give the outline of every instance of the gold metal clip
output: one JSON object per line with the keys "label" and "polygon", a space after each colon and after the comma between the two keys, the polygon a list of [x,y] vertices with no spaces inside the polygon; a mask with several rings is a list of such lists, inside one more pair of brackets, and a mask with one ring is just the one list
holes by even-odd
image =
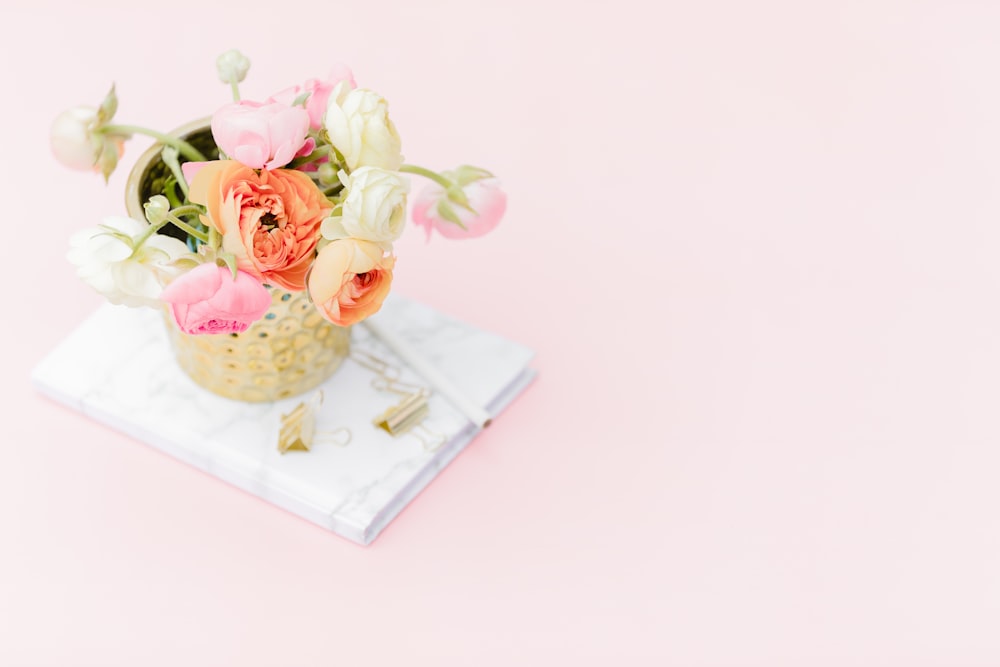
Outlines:
{"label": "gold metal clip", "polygon": [[300,403],[289,413],[281,416],[281,424],[278,441],[278,450],[282,455],[290,450],[310,451],[315,436],[316,414],[323,400],[323,391],[318,391],[308,401]]}
{"label": "gold metal clip", "polygon": [[428,394],[426,390],[422,390],[408,395],[397,405],[389,408],[372,421],[375,426],[383,429],[392,435],[397,436],[407,432],[422,421],[429,411],[428,402]]}

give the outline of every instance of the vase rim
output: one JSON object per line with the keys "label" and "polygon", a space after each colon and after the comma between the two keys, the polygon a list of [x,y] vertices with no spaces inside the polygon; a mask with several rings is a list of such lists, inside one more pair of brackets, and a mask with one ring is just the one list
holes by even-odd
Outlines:
{"label": "vase rim", "polygon": [[[146,172],[149,167],[159,156],[164,146],[161,142],[157,141],[138,157],[129,174],[125,188],[125,203],[128,216],[141,221],[146,219],[140,190]],[[168,133],[173,136],[184,138],[201,130],[209,129],[211,125],[211,117],[204,117],[184,124]]]}

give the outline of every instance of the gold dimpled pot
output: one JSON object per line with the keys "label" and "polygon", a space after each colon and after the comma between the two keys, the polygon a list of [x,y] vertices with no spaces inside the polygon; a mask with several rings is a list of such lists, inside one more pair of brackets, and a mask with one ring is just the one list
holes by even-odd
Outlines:
{"label": "gold dimpled pot", "polygon": [[[272,304],[263,318],[241,333],[209,335],[191,335],[180,332],[168,312],[166,318],[167,328],[179,365],[198,385],[214,393],[232,399],[250,402],[272,401],[298,395],[316,387],[332,375],[349,353],[351,329],[337,326],[323,319],[310,300],[307,292],[292,293],[271,287]],[[130,216],[140,220],[144,219],[143,203],[152,195],[162,191],[164,181],[171,174],[159,157],[162,145],[156,144],[140,156],[129,177],[126,187],[126,206]],[[219,155],[211,136],[208,118],[180,127],[172,134],[185,138],[210,158]],[[171,234],[179,231],[168,227]]]}
{"label": "gold dimpled pot", "polygon": [[305,292],[291,293],[271,288],[272,304],[265,316],[242,333],[214,335],[191,335],[180,332],[168,314],[167,325],[179,365],[197,384],[217,394],[237,400],[255,402],[276,400],[301,394],[321,384],[336,370],[349,353],[350,335],[349,328],[335,326],[322,318]]}

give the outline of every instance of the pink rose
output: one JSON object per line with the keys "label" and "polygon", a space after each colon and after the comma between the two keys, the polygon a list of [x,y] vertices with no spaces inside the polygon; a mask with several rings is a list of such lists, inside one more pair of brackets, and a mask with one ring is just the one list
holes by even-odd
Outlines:
{"label": "pink rose", "polygon": [[311,93],[305,104],[305,108],[309,116],[311,129],[318,130],[323,127],[323,120],[326,113],[329,97],[336,85],[343,81],[347,82],[349,88],[354,89],[356,85],[352,72],[346,65],[339,64],[334,66],[326,80],[314,79],[309,79],[301,86],[293,86],[283,90],[269,98],[267,102],[277,102],[289,105],[300,95],[305,92]]}
{"label": "pink rose", "polygon": [[310,152],[315,144],[314,140],[308,137],[309,125],[309,114],[304,109],[274,102],[262,103],[243,101],[225,105],[213,115],[211,125],[213,137],[221,150],[228,156],[251,168],[272,170],[284,166],[300,153],[304,154]]}
{"label": "pink rose", "polygon": [[214,334],[237,333],[246,331],[250,324],[262,318],[271,305],[271,294],[259,281],[243,271],[238,271],[235,281],[229,268],[206,262],[179,277],[167,286],[160,295],[160,299],[170,304],[173,316],[179,328],[186,334]]}
{"label": "pink rose", "polygon": [[[474,213],[448,200],[445,190],[436,183],[429,184],[416,199],[412,213],[413,223],[425,228],[429,240],[432,229],[436,229],[442,236],[452,239],[459,239],[483,236],[497,226],[505,213],[506,205],[506,196],[495,179],[483,179],[469,183],[462,188]],[[448,220],[442,212],[442,207],[449,207],[467,229]]]}

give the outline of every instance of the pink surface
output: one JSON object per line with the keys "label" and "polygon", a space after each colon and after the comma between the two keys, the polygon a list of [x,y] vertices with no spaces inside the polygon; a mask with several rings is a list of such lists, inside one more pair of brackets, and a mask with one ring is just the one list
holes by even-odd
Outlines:
{"label": "pink surface", "polygon": [[[1000,5],[988,2],[677,2],[649,14],[647,2],[361,3],[175,3],[169,12],[101,0],[0,10],[5,158],[0,164],[6,213],[3,402],[3,463],[0,467],[0,665],[506,665],[527,664],[842,665],[1000,665],[1000,412],[1000,75]],[[537,383],[395,521],[372,547],[364,550],[35,395],[26,380],[32,366],[99,303],[63,259],[69,233],[122,209],[123,168],[105,190],[97,177],[63,171],[47,153],[48,123],[66,106],[98,102],[113,79],[121,97],[119,118],[169,129],[225,103],[228,90],[215,81],[214,57],[235,45],[255,61],[244,94],[260,98],[347,61],[358,80],[387,96],[408,158],[439,169],[467,161],[494,169],[510,194],[507,218],[490,237],[458,245],[410,230],[398,248],[396,290],[538,349]],[[123,158],[127,167],[148,142],[136,140]]]}

